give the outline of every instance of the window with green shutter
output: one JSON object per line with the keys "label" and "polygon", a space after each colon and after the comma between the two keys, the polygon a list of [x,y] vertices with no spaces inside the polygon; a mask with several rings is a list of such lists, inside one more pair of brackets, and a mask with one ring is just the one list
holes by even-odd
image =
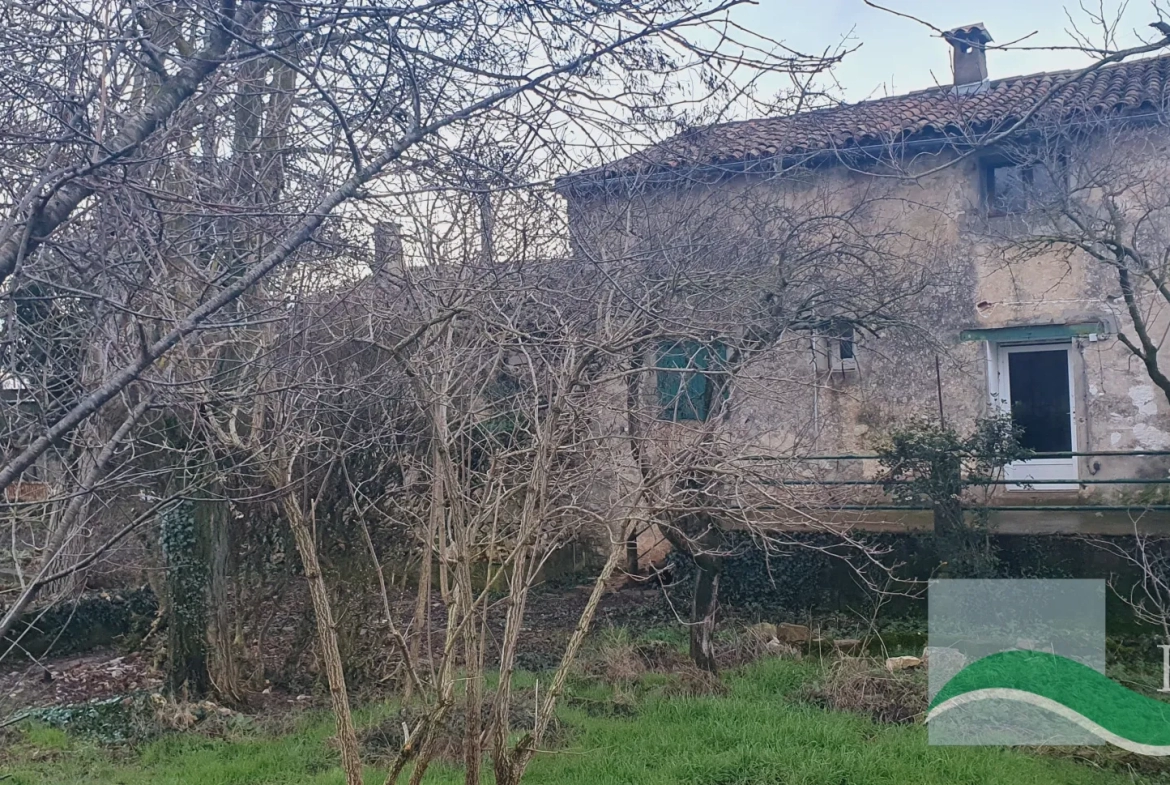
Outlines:
{"label": "window with green shutter", "polygon": [[704,344],[694,341],[664,341],[659,345],[656,363],[656,383],[661,419],[676,421],[706,421],[718,396],[727,397],[727,390],[724,367],[726,359],[726,346],[720,343]]}

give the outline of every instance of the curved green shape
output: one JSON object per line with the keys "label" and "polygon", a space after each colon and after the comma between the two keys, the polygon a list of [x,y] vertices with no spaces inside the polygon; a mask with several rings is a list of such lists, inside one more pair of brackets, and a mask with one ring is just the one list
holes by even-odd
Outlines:
{"label": "curved green shape", "polygon": [[1073,660],[1046,652],[1012,650],[984,657],[965,667],[943,687],[930,703],[931,710],[951,699],[970,692],[987,689],[1013,689],[1047,698],[1068,708],[1112,733],[1136,743],[1154,746],[1170,746],[1170,705],[1132,691],[1091,668]]}

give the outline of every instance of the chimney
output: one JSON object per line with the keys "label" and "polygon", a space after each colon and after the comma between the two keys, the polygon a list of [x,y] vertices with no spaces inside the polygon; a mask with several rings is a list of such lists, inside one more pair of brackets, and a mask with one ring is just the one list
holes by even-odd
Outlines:
{"label": "chimney", "polygon": [[955,87],[980,84],[988,79],[985,45],[993,39],[981,22],[947,31],[943,35],[953,49],[952,57],[954,82]]}
{"label": "chimney", "polygon": [[388,275],[401,274],[404,269],[404,253],[400,225],[392,222],[376,222],[373,230],[374,252],[372,270],[375,278],[383,278]]}

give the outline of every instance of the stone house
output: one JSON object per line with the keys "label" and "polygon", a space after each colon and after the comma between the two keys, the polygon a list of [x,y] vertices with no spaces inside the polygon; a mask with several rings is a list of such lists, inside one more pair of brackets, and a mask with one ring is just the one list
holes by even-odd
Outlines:
{"label": "stone house", "polygon": [[[1170,190],[1163,181],[1170,145],[1166,119],[1170,54],[1107,64],[1091,70],[988,79],[986,28],[975,25],[949,32],[955,83],[908,94],[770,118],[700,127],[605,167],[582,172],[562,182],[576,252],[604,264],[632,253],[689,253],[700,267],[748,235],[766,257],[770,243],[794,242],[775,226],[793,227],[799,214],[822,224],[794,244],[805,249],[835,237],[833,295],[809,310],[821,317],[804,330],[790,329],[789,352],[773,358],[757,389],[786,389],[766,400],[749,392],[732,401],[729,417],[774,453],[831,456],[871,454],[877,437],[913,415],[938,417],[964,428],[988,412],[1009,412],[1039,457],[1009,466],[1001,504],[1124,507],[1160,491],[1155,481],[1170,475],[1170,386],[1155,379],[1169,361],[1170,293],[1162,284],[1170,255]],[[701,356],[665,354],[658,368],[660,392],[702,398],[703,374],[677,375]],[[859,252],[853,290],[844,288],[850,244],[830,224],[842,224],[882,246],[882,261]],[[1118,513],[1118,525],[1129,526],[1129,510],[1065,511],[1062,525],[1079,528],[1087,516]],[[873,476],[875,463],[859,458],[831,462],[839,476]],[[703,420],[708,413],[689,404],[666,419]],[[720,240],[697,244],[693,232],[724,230]],[[769,206],[786,211],[784,221],[772,220]]]}

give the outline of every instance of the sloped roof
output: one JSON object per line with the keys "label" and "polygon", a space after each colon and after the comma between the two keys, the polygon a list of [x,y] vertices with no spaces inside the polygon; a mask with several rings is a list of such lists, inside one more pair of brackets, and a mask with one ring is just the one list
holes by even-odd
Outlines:
{"label": "sloped roof", "polygon": [[1170,54],[1107,65],[1076,79],[1077,70],[1010,77],[956,89],[952,86],[938,87],[902,95],[778,117],[719,124],[691,130],[607,166],[587,170],[568,178],[570,183],[593,182],[621,176],[725,166],[778,157],[798,156],[931,139],[958,139],[1011,127],[1050,92],[1058,91],[1031,119],[1037,123],[1068,122],[1081,117],[1116,116],[1166,108],[1170,85]]}

